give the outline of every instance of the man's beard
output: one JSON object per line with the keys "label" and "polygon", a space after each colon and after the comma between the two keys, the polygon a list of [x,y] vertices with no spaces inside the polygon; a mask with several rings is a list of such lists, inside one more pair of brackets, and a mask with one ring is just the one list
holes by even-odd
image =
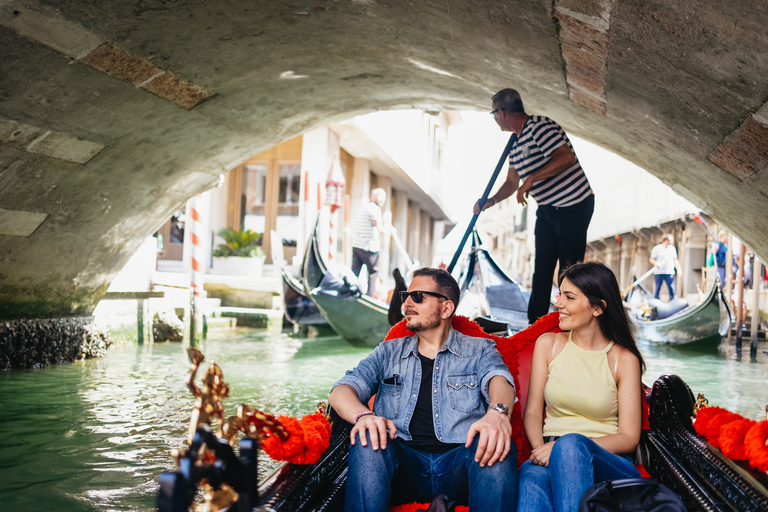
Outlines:
{"label": "man's beard", "polygon": [[[438,327],[441,322],[441,314],[436,310],[433,314],[422,321],[419,321],[419,317],[411,318],[413,317],[406,317],[406,327],[413,332],[419,332],[424,331]],[[411,323],[412,320],[415,323]]]}

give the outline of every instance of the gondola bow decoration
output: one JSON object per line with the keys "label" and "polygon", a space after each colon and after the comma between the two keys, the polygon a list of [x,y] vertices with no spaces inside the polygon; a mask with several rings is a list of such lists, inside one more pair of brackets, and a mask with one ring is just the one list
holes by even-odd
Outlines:
{"label": "gondola bow decoration", "polygon": [[[223,379],[223,372],[216,363],[210,362],[202,380],[202,388],[195,383],[196,374],[206,357],[198,349],[190,348],[188,352],[192,365],[186,380],[187,385],[196,399],[190,422],[187,449],[171,451],[179,471],[161,474],[157,508],[161,512],[181,512],[191,509],[198,488],[202,490],[203,502],[194,505],[196,511],[214,512],[224,510],[250,511],[258,502],[258,481],[257,450],[261,447],[272,459],[301,465],[315,463],[328,447],[331,430],[324,404],[320,404],[317,411],[300,419],[284,416],[275,417],[271,414],[254,409],[245,404],[238,406],[236,414],[225,419],[222,400],[229,396],[229,386]],[[211,429],[214,420],[217,424],[216,433]],[[239,445],[239,455],[233,449]],[[244,437],[237,442],[241,433]]]}
{"label": "gondola bow decoration", "polygon": [[713,446],[720,449],[723,455],[733,460],[743,460],[756,470],[768,473],[768,406],[766,406],[766,419],[761,421],[754,421],[720,407],[706,405],[706,399],[700,394],[696,404],[694,428],[697,434],[705,438]]}

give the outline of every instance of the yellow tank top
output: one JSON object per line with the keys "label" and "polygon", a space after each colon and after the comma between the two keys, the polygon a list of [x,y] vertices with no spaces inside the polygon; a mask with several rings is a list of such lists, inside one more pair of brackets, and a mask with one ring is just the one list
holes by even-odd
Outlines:
{"label": "yellow tank top", "polygon": [[611,341],[605,349],[598,351],[583,350],[574,343],[569,332],[568,341],[560,353],[551,362],[548,367],[548,378],[544,392],[546,416],[543,431],[544,436],[560,436],[570,433],[579,433],[588,437],[597,437],[618,433],[618,410],[617,387],[608,364],[607,353],[615,343]]}

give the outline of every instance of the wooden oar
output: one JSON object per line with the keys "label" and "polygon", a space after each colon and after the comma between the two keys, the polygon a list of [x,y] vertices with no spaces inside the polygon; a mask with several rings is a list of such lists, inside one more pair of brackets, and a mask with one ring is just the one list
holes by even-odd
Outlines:
{"label": "wooden oar", "polygon": [[[502,167],[507,160],[509,152],[514,144],[517,140],[517,136],[514,132],[510,137],[508,142],[502,154],[491,178],[481,198],[481,205],[485,205],[490,192],[500,172]],[[479,215],[479,214],[474,214],[453,257],[452,261],[447,268],[447,272],[451,273],[456,265],[461,254],[464,246],[469,236],[473,229]]]}
{"label": "wooden oar", "polygon": [[404,260],[406,265],[406,272],[409,272],[415,269],[415,265],[409,256],[403,244],[398,235],[396,229],[392,225],[391,219],[392,215],[391,211],[386,211],[383,216],[383,221],[393,240],[398,251]]}
{"label": "wooden oar", "polygon": [[629,285],[629,286],[622,291],[621,296],[623,297],[627,295],[632,288],[651,275],[654,271],[656,267],[652,267],[651,269],[642,276]]}

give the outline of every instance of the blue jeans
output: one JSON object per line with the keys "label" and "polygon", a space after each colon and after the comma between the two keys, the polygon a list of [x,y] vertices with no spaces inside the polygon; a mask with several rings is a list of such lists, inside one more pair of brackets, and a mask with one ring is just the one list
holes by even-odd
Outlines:
{"label": "blue jeans", "polygon": [[517,459],[515,442],[504,462],[498,462],[491,466],[481,467],[474,459],[479,437],[476,435],[471,448],[460,446],[442,454],[433,454],[421,452],[408,447],[398,439],[388,440],[386,449],[372,450],[368,439],[368,446],[362,447],[358,436],[355,445],[350,446],[349,471],[346,484],[345,512],[360,511],[388,512],[391,497],[393,504],[416,503],[429,503],[438,495],[445,494],[449,500],[467,504],[472,512],[514,510],[517,498]]}
{"label": "blue jeans", "polygon": [[655,293],[654,298],[659,299],[660,292],[662,283],[666,283],[667,285],[670,297],[670,301],[674,299],[674,275],[670,274],[655,274]]}
{"label": "blue jeans", "polygon": [[582,494],[596,483],[608,480],[640,477],[640,474],[628,457],[613,454],[598,446],[594,441],[580,434],[569,434],[557,440],[550,455],[549,467],[534,465],[527,461],[521,466],[519,476],[519,498],[517,512],[577,512]]}

